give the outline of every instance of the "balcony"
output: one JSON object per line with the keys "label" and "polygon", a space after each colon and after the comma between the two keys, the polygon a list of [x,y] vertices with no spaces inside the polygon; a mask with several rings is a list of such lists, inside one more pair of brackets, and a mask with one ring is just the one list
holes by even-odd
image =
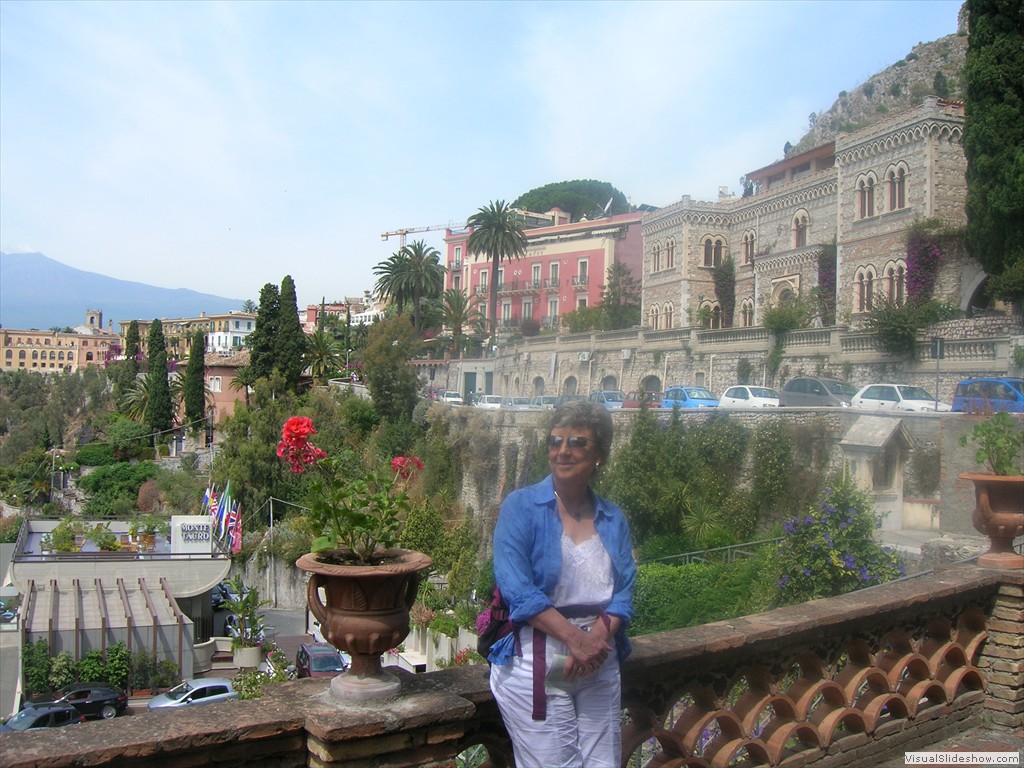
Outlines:
{"label": "balcony", "polygon": [[486,296],[489,292],[489,285],[485,283],[486,284],[479,284],[473,288],[473,295],[479,295]]}
{"label": "balcony", "polygon": [[572,285],[577,290],[587,290],[589,286],[589,276],[585,275],[572,277]]}
{"label": "balcony", "polygon": [[517,291],[518,281],[513,280],[511,281],[501,281],[498,285],[498,294],[507,294]]}
{"label": "balcony", "polygon": [[544,288],[549,289],[558,289],[560,284],[559,278],[556,277],[552,278],[548,278],[543,281]]}
{"label": "balcony", "polygon": [[[1019,729],[1024,705],[1024,653],[1018,623],[1024,609],[1024,574],[964,564],[831,599],[824,599],[712,624],[634,638],[635,651],[623,667],[624,755],[638,766],[814,765],[820,768],[867,768],[908,750],[928,750],[937,740],[979,725]],[[218,704],[191,711],[158,712],[77,728],[73,739],[52,733],[0,734],[0,749],[5,767],[95,765],[126,766],[152,759],[167,765],[193,764],[200,749],[205,761],[232,765],[333,766],[352,768],[370,762],[395,766],[448,766],[467,748],[485,748],[494,767],[512,766],[509,742],[488,687],[486,667],[470,665],[416,676],[392,667],[402,678],[401,697],[378,705],[347,706],[330,699],[328,679],[301,680],[269,687],[260,700]],[[1015,744],[1008,730],[1005,745]]]}

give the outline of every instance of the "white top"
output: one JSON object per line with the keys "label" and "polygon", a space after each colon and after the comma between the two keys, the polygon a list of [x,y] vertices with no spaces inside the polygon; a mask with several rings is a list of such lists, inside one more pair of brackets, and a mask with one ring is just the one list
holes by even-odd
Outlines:
{"label": "white top", "polygon": [[[551,600],[556,608],[573,605],[604,605],[611,601],[614,585],[611,560],[599,536],[595,535],[579,544],[575,544],[569,536],[564,533],[561,538],[562,562],[559,578]],[[590,623],[594,616],[569,620],[579,625]]]}

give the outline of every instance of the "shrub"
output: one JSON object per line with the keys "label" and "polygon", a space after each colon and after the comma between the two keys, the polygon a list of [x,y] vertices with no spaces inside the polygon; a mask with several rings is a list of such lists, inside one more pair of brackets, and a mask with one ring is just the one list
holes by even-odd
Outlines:
{"label": "shrub", "polygon": [[850,480],[844,480],[825,490],[818,504],[783,525],[785,537],[776,550],[773,557],[778,576],[777,604],[795,603],[815,598],[834,596],[893,579],[906,572],[899,557],[882,546],[875,540],[874,531],[881,526],[881,518],[874,513],[868,494],[855,488]]}
{"label": "shrub", "polygon": [[78,667],[78,671],[79,679],[84,682],[102,681],[106,680],[107,675],[106,664],[102,651],[98,649],[92,649],[85,654],[79,662]]}
{"label": "shrub", "polygon": [[75,660],[69,651],[62,651],[52,659],[48,680],[48,684],[51,689],[55,691],[75,682],[77,677],[77,672]]}
{"label": "shrub", "polygon": [[117,463],[118,459],[116,458],[113,446],[109,444],[92,443],[80,447],[76,456],[76,461],[83,466],[103,466]]}
{"label": "shrub", "polygon": [[130,672],[130,657],[127,647],[123,641],[118,641],[109,647],[107,652],[106,675],[106,681],[120,689],[126,689]]}
{"label": "shrub", "polygon": [[459,629],[459,622],[455,617],[443,613],[435,616],[428,626],[432,631],[454,638],[458,637]]}
{"label": "shrub", "polygon": [[154,656],[144,648],[139,648],[131,653],[130,662],[130,674],[131,688],[134,690],[149,689],[153,687],[153,679],[156,667],[156,661]]}
{"label": "shrub", "polygon": [[39,694],[47,691],[52,661],[50,656],[48,643],[42,639],[38,639],[35,643],[27,644],[23,647],[22,654],[25,685],[28,694]]}

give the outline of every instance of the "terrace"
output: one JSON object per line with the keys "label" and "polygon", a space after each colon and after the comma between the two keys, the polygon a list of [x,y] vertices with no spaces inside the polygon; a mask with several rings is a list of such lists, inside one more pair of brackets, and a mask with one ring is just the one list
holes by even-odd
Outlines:
{"label": "terrace", "polygon": [[[697,768],[715,766],[877,766],[909,749],[927,749],[976,726],[999,729],[1004,746],[1016,743],[1024,710],[1024,573],[963,563],[862,591],[711,624],[638,637],[623,672],[625,766]],[[260,700],[217,704],[196,711],[153,713],[46,733],[0,734],[0,766],[138,765],[180,766],[215,763],[243,766],[452,766],[466,749],[486,749],[491,766],[512,766],[509,743],[488,686],[486,667],[470,666],[417,675],[401,672],[402,694],[380,705],[345,705],[330,698],[328,680],[301,680],[267,688]]]}

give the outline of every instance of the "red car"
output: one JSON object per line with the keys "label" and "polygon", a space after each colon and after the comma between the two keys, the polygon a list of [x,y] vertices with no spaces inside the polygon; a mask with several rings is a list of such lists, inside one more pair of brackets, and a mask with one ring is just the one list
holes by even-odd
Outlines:
{"label": "red car", "polygon": [[641,402],[645,402],[648,408],[660,408],[663,395],[661,392],[655,392],[631,391],[625,397],[622,407],[635,409],[640,407]]}

